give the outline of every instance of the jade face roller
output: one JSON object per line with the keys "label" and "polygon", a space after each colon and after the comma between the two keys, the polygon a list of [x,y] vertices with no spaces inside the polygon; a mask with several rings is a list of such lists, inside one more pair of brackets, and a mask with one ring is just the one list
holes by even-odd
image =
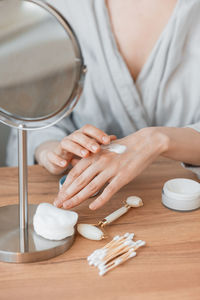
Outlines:
{"label": "jade face roller", "polygon": [[78,224],[77,226],[77,230],[79,234],[88,239],[93,240],[101,240],[105,238],[106,238],[106,233],[105,235],[104,227],[109,224],[116,220],[127,212],[131,208],[136,208],[144,205],[141,198],[135,196],[131,196],[126,199],[125,204],[125,205],[120,208],[109,215],[102,220],[97,224],[92,225],[90,224]]}

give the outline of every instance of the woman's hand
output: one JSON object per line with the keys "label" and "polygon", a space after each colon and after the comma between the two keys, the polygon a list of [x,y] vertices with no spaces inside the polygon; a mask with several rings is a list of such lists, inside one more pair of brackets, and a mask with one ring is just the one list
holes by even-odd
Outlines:
{"label": "woman's hand", "polygon": [[92,153],[98,153],[101,149],[100,145],[102,144],[106,145],[116,138],[115,136],[110,136],[105,133],[101,130],[91,125],[85,125],[85,126],[69,135],[64,138],[61,142],[55,141],[49,141],[39,146],[36,150],[36,159],[38,163],[42,165],[51,173],[56,175],[61,174],[65,171],[69,164],[75,165],[78,161],[76,157],[82,158],[86,158]]}
{"label": "woman's hand", "polygon": [[128,149],[122,154],[118,154],[105,150],[101,150],[99,153],[80,160],[76,165],[69,173],[65,182],[62,188],[54,202],[54,205],[68,209],[78,205],[79,204],[101,189],[106,184],[107,184],[102,193],[95,201],[90,204],[90,209],[95,210],[103,205],[122,187],[128,183],[138,175],[162,153],[167,150],[168,140],[165,135],[162,134],[153,128],[146,128],[119,140],[113,142],[115,143],[125,145]]}

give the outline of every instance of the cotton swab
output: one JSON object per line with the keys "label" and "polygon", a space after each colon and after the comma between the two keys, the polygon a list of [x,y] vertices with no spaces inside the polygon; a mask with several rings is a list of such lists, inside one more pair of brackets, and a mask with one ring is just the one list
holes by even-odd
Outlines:
{"label": "cotton swab", "polygon": [[110,256],[104,257],[104,264],[105,264],[111,260],[113,259],[113,255],[114,257],[118,256],[123,255],[123,254],[128,252],[128,251],[132,250],[136,251],[139,248],[145,245],[145,242],[141,241],[138,242],[140,242],[141,243],[137,243],[138,241],[137,242],[132,242],[132,245],[130,242],[130,246],[129,246],[122,248],[121,247],[121,251],[117,251],[113,253],[110,254]]}
{"label": "cotton swab", "polygon": [[134,233],[127,233],[122,236],[116,236],[107,244],[102,248],[96,250],[87,258],[88,260],[89,265],[94,265],[94,266],[99,268],[99,275],[102,276],[119,265],[136,256],[136,252],[135,251],[146,244],[145,241],[140,240],[136,241],[133,241]]}
{"label": "cotton swab", "polygon": [[125,248],[124,247],[123,243],[128,242],[126,243],[130,243],[130,242],[134,236],[134,233],[131,234],[127,233],[127,234],[121,237],[117,236],[113,238],[113,240],[103,247],[103,248],[95,250],[88,258],[89,264],[97,266],[100,261],[108,255],[106,254],[110,255],[112,251],[116,251],[117,250],[116,246],[123,248]]}
{"label": "cotton swab", "polygon": [[102,248],[100,249],[95,250],[87,259],[88,259],[88,262],[93,257],[99,254],[100,253],[104,252],[104,253],[107,251],[101,251],[106,249],[110,249],[112,248],[116,246],[114,245],[119,245],[119,244],[124,242],[126,240],[130,240],[134,237],[134,233],[131,234],[127,233],[125,235],[120,237],[119,235],[115,236],[112,240],[113,241],[111,241]]}
{"label": "cotton swab", "polygon": [[119,258],[118,258],[113,262],[109,264],[111,265],[101,266],[99,269],[99,275],[102,276],[108,272],[115,268],[121,264],[125,262],[131,258],[132,258],[136,256],[136,252],[132,251],[134,252],[129,253],[125,253],[124,255]]}

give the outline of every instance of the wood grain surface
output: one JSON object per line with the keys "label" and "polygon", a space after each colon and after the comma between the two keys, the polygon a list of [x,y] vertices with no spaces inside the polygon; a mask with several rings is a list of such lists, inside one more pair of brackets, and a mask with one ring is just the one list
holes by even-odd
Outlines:
{"label": "wood grain surface", "polygon": [[[187,300],[191,299],[195,300],[200,299],[200,210],[189,212],[174,212],[162,206],[161,201],[161,195],[162,187],[165,181],[177,177],[196,178],[192,173],[182,168],[179,163],[161,159],[154,163],[140,176],[116,194],[108,204],[94,213],[88,209],[88,204],[91,200],[87,201],[74,210],[79,213],[79,222],[90,223],[95,223],[122,205],[122,201],[129,195],[137,195],[143,198],[144,207],[131,210],[124,216],[106,228],[111,240],[114,235],[134,232],[137,239],[144,239],[148,245],[139,251],[137,256],[103,277],[99,277],[97,270],[87,264],[86,258],[92,251],[105,245],[109,241],[89,241],[77,235],[76,241],[69,251],[53,259],[37,263],[25,264],[18,264],[0,263],[0,300],[15,299],[39,300],[68,299],[77,300],[81,299],[94,300],[102,299],[111,300],[141,299],[164,300],[176,299]],[[59,177],[50,175],[40,166],[29,167],[29,203],[52,202],[58,190],[58,181]],[[0,206],[17,203],[17,176],[18,172],[16,168],[0,168]]]}

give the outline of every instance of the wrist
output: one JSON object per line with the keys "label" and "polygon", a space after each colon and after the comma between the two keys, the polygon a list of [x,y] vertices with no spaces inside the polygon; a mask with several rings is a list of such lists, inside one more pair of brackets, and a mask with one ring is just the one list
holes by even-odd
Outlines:
{"label": "wrist", "polygon": [[170,138],[164,128],[165,127],[153,127],[151,128],[153,132],[152,134],[154,138],[153,138],[155,143],[157,144],[159,155],[161,155],[168,151],[170,144]]}
{"label": "wrist", "polygon": [[157,153],[158,156],[161,155],[167,151],[168,151],[170,142],[169,136],[166,133],[163,127],[147,127],[140,130],[140,132],[145,136],[148,141],[149,139],[149,143],[152,148],[153,153]]}

